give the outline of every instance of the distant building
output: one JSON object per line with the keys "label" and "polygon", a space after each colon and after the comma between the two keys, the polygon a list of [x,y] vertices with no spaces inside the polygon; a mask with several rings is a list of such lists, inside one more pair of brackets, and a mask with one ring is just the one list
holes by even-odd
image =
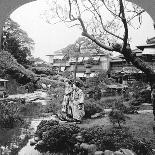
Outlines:
{"label": "distant building", "polygon": [[[108,71],[110,66],[110,59],[111,59],[109,55],[103,53],[97,53],[96,50],[94,50],[92,51],[94,52],[90,51],[91,54],[88,56],[80,56],[78,57],[77,66],[77,74],[76,72],[77,77],[79,77],[94,76],[96,72],[104,71]],[[74,72],[75,67],[76,59],[75,57],[66,58],[64,54],[63,55],[61,50],[57,51],[56,50],[55,54],[51,55],[46,55],[49,57],[49,61],[56,70],[57,67],[57,71],[62,71],[66,70],[67,71]]]}
{"label": "distant building", "polygon": [[[126,84],[135,80],[147,81],[147,77],[142,71],[138,69],[130,63],[129,63],[124,59],[123,55],[121,55],[117,57],[113,57],[110,62],[110,76],[114,78],[115,78],[118,83]],[[137,57],[141,58],[141,59],[155,70],[155,55],[150,53],[148,54],[145,53],[141,50],[140,49],[142,48],[138,49],[133,50],[133,51]]]}

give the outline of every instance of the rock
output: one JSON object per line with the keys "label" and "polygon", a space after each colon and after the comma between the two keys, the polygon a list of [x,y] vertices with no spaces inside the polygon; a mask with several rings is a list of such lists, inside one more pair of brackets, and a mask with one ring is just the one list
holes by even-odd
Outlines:
{"label": "rock", "polygon": [[32,146],[36,144],[37,142],[33,139],[31,140],[30,141],[30,145]]}
{"label": "rock", "polygon": [[97,114],[91,115],[91,118],[97,118],[102,116],[102,114],[100,113],[95,113]]}
{"label": "rock", "polygon": [[94,155],[104,155],[104,152],[102,151],[96,151]]}
{"label": "rock", "polygon": [[124,153],[119,151],[115,151],[114,154],[115,155],[124,155]]}
{"label": "rock", "polygon": [[89,144],[85,143],[82,143],[80,146],[81,149],[88,150],[89,148]]}
{"label": "rock", "polygon": [[90,144],[88,150],[88,155],[94,155],[95,151],[96,153],[97,148],[95,144]]}
{"label": "rock", "polygon": [[41,141],[38,141],[37,145],[41,145],[40,146],[44,144],[43,140],[39,140]]}
{"label": "rock", "polygon": [[34,136],[34,139],[37,143],[40,139],[40,138],[36,136],[35,138]]}
{"label": "rock", "polygon": [[134,155],[136,154],[132,151],[128,149],[122,149],[121,147],[120,151],[121,150],[122,153],[123,151],[123,155],[125,154],[130,155]]}
{"label": "rock", "polygon": [[73,146],[78,150],[80,150],[80,144],[78,143]]}
{"label": "rock", "polygon": [[104,153],[104,155],[114,155],[114,152],[109,150],[105,150]]}
{"label": "rock", "polygon": [[90,145],[86,143],[82,143],[80,146],[81,149],[88,151],[88,155],[94,155],[94,153],[95,153],[97,148],[95,144],[90,144]]}
{"label": "rock", "polygon": [[82,137],[81,133],[77,133],[79,134],[75,137],[77,141],[81,143],[84,142],[83,135]]}

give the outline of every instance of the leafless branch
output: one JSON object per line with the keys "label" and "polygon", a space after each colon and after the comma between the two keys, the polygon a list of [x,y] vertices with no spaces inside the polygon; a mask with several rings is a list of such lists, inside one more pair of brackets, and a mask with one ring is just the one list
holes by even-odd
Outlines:
{"label": "leafless branch", "polygon": [[[104,31],[105,31],[111,35],[112,35],[117,38],[121,40],[122,40],[124,39],[119,36],[107,30],[104,25],[103,22],[102,18],[100,14],[93,4],[92,4],[91,0],[88,0],[91,5],[98,16],[100,20],[100,22]],[[96,15],[95,18],[97,19]]]}
{"label": "leafless branch", "polygon": [[119,15],[115,14],[113,11],[108,8],[104,0],[101,0],[106,8],[110,13],[116,17],[119,17],[120,19]]}
{"label": "leafless branch", "polygon": [[72,15],[72,5],[71,0],[68,0],[69,4],[69,19],[72,21],[74,21],[78,19],[76,18]]}
{"label": "leafless branch", "polygon": [[136,17],[140,15],[146,11],[144,10],[143,10],[139,12],[131,18],[129,18],[131,19],[126,22],[128,23]]}

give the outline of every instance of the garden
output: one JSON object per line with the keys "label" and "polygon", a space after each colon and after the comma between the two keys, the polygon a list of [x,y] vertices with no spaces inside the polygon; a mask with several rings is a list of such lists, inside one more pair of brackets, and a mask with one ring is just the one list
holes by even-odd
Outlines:
{"label": "garden", "polygon": [[[155,141],[154,136],[154,128],[153,117],[152,113],[139,113],[140,110],[152,110],[151,101],[151,97],[150,90],[146,89],[148,85],[144,83],[136,82],[132,85],[126,90],[126,94],[116,94],[112,96],[103,96],[101,92],[104,88],[104,90],[108,91],[106,85],[113,82],[111,79],[106,78],[105,73],[101,73],[85,82],[78,80],[82,82],[84,87],[82,88],[86,95],[85,100],[85,114],[84,119],[82,124],[76,125],[72,123],[63,123],[56,119],[47,121],[47,120],[41,122],[38,126],[34,136],[36,140],[34,143],[35,147],[39,152],[59,153],[68,154],[87,154],[92,151],[102,153],[108,150],[115,152],[119,151],[121,149],[125,149],[134,152],[138,155],[146,155],[153,154],[153,150]],[[59,94],[56,96],[51,98],[46,107],[45,110],[46,113],[51,113],[56,116],[60,109],[63,98],[64,92],[64,84],[58,87],[52,88],[48,91],[49,97],[52,94]],[[144,107],[143,103],[148,103],[148,106]],[[131,97],[129,92],[133,92]],[[89,95],[94,94],[96,95]]]}
{"label": "garden", "polygon": [[[51,79],[52,81],[50,89],[43,89],[42,91],[48,95],[43,99],[47,100],[44,106],[40,104],[41,96],[32,99],[28,101],[23,98],[18,98],[10,99],[8,98],[1,100],[0,125],[3,131],[7,130],[10,131],[19,127],[26,125],[25,120],[26,122],[25,116],[28,118],[42,118],[33,135],[31,134],[26,137],[25,141],[18,143],[21,145],[16,151],[25,146],[30,138],[35,139],[29,144],[34,145],[34,149],[42,153],[58,153],[74,155],[79,154],[84,155],[90,152],[98,152],[102,153],[108,150],[112,152],[117,152],[123,149],[134,152],[138,155],[147,155],[153,154],[152,148],[155,148],[154,130],[154,124],[153,120],[152,107],[150,103],[150,91],[145,83],[143,85],[137,81],[127,89],[125,94],[108,93],[107,97],[101,93],[110,90],[106,87],[111,83],[115,83],[112,79],[108,79],[105,75],[105,73],[101,73],[85,82],[78,79],[83,85],[83,90],[85,94],[85,115],[82,124],[66,123],[60,121],[56,118],[50,116],[55,116],[59,113],[64,94],[64,82],[65,78],[61,75],[54,75]],[[144,113],[139,113],[140,110],[144,110],[146,109],[152,112]],[[131,97],[129,92],[133,92]],[[149,103],[146,107],[144,103]],[[36,98],[38,101],[35,102]]]}

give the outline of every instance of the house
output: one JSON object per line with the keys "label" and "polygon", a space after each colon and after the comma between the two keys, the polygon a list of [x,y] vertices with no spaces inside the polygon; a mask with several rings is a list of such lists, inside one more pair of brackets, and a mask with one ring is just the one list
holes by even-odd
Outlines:
{"label": "house", "polygon": [[[114,78],[115,78],[118,83],[126,84],[135,80],[147,81],[147,77],[143,72],[132,65],[133,64],[128,62],[124,59],[123,55],[118,55],[120,56],[114,57],[112,58],[110,62],[110,76]],[[133,51],[137,57],[141,58],[144,61],[155,70],[155,58],[153,54],[151,53],[147,53],[147,54],[141,50],[139,50],[143,48],[139,47],[141,48],[137,49],[133,50]]]}
{"label": "house", "polygon": [[[76,76],[82,78],[93,76],[94,76],[96,72],[104,71],[108,71],[110,66],[110,59],[111,59],[109,55],[104,53],[104,52],[97,53],[97,52],[94,48],[93,50],[89,51],[89,55],[80,55],[77,59],[77,71]],[[47,55],[49,58],[49,62],[56,70],[60,72],[61,71],[69,71],[73,73],[75,69],[76,59],[75,57],[71,57],[67,58],[66,57],[62,52],[62,50],[58,50],[60,51],[56,51],[53,55]]]}

